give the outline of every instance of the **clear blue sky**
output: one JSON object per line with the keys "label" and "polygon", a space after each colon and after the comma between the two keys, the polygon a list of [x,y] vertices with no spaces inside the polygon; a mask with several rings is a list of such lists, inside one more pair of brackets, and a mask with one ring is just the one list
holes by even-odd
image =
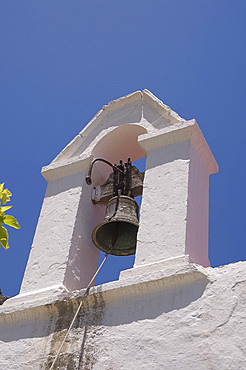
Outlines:
{"label": "clear blue sky", "polygon": [[[10,229],[10,248],[7,252],[0,247],[0,287],[4,294],[12,296],[18,293],[27,260],[46,187],[46,183],[40,174],[41,167],[48,164],[88,122],[105,103],[129,93],[146,88],[150,90],[164,102],[186,119],[196,118],[220,166],[219,174],[212,176],[210,183],[210,258],[212,267],[246,259],[245,231],[246,185],[245,146],[246,120],[245,116],[246,56],[246,0],[208,0],[154,0],[95,1],[67,0],[24,0],[6,1],[0,0],[0,64],[1,182],[5,182],[7,187],[13,192],[11,213],[20,221],[21,230]],[[109,260],[98,282],[116,278],[120,264],[126,262],[122,260]]]}

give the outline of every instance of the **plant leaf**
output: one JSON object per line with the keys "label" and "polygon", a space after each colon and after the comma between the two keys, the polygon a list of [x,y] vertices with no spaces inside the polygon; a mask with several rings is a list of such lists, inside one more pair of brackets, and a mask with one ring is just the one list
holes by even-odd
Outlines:
{"label": "plant leaf", "polygon": [[0,186],[0,194],[3,190],[4,186],[5,183],[1,183]]}
{"label": "plant leaf", "polygon": [[3,223],[14,228],[19,229],[20,229],[20,226],[18,222],[14,217],[10,215],[6,215],[3,220]]}
{"label": "plant leaf", "polygon": [[9,197],[13,195],[12,194],[8,189],[4,189],[3,192],[4,193],[6,193]]}
{"label": "plant leaf", "polygon": [[7,194],[3,192],[1,193],[0,194],[0,198],[2,202],[2,204],[6,204],[6,202],[10,200]]}
{"label": "plant leaf", "polygon": [[12,194],[8,189],[4,189],[0,194],[0,197],[3,204],[6,204],[7,201],[10,201],[10,196],[12,196]]}
{"label": "plant leaf", "polygon": [[2,245],[4,249],[8,249],[9,248],[8,241],[8,233],[6,229],[7,228],[4,228],[0,223],[0,246]]}
{"label": "plant leaf", "polygon": [[4,212],[10,209],[11,208],[13,207],[11,206],[2,206],[4,207],[0,207],[0,214],[2,210]]}

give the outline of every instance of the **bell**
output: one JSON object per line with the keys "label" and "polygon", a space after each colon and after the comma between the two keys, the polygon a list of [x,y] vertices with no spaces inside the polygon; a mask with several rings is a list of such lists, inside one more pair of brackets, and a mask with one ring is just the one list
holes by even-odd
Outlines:
{"label": "bell", "polygon": [[92,233],[92,240],[96,247],[105,252],[113,255],[122,256],[126,256],[134,254],[136,249],[136,238],[139,225],[138,218],[138,205],[133,198],[123,195],[113,197],[109,200],[106,206],[106,214],[103,222],[94,229]]}

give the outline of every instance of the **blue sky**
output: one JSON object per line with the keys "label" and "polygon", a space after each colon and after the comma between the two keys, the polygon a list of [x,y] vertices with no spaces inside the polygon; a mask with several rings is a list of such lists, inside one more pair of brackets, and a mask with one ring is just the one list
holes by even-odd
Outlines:
{"label": "blue sky", "polygon": [[[21,230],[10,229],[10,248],[7,252],[0,247],[0,287],[4,294],[12,296],[18,293],[31,245],[47,183],[40,174],[41,167],[48,164],[89,121],[101,107],[110,101],[137,90],[148,89],[185,119],[196,118],[220,167],[220,173],[210,177],[210,258],[212,267],[246,259],[245,236],[245,191],[246,187],[245,150],[245,133],[246,37],[246,2],[242,0],[189,0],[183,1],[107,0],[103,1],[25,0],[6,1],[0,0],[0,62],[1,182],[5,182],[7,187],[13,192],[11,213],[20,221]],[[118,270],[130,265],[133,260],[108,259],[97,283],[117,278]]]}

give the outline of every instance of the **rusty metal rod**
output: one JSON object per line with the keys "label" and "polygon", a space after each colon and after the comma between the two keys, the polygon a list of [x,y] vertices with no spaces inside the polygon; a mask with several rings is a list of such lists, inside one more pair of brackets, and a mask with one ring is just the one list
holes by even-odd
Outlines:
{"label": "rusty metal rod", "polygon": [[124,174],[124,171],[120,170],[118,167],[114,165],[110,162],[102,158],[98,158],[94,159],[91,163],[88,171],[88,174],[85,179],[85,180],[87,184],[87,185],[91,185],[92,181],[91,180],[91,175],[93,166],[95,162],[100,161],[101,161],[107,164],[113,168],[113,169],[118,171]]}

